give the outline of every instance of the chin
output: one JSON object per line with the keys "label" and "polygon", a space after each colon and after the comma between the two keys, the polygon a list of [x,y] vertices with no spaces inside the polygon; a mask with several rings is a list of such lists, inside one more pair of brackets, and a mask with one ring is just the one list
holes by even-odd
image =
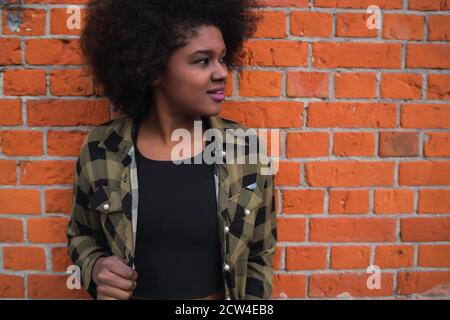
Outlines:
{"label": "chin", "polygon": [[215,116],[219,114],[220,114],[222,108],[221,103],[220,105],[216,105],[208,108],[202,109],[200,113],[201,116]]}

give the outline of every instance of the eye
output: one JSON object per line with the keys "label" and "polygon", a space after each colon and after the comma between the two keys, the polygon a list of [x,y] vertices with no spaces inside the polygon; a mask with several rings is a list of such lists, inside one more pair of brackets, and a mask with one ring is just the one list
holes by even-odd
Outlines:
{"label": "eye", "polygon": [[[194,63],[199,63],[205,61],[207,61],[208,63],[209,59],[207,58],[199,60],[198,60]],[[222,62],[222,63],[226,64],[225,59],[227,57],[225,57],[221,60]]]}

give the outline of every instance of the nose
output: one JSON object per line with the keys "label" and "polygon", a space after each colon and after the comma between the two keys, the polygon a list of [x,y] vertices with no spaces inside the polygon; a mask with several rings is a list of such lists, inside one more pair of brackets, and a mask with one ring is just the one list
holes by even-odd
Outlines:
{"label": "nose", "polygon": [[228,73],[228,69],[226,64],[220,62],[220,61],[215,64],[219,66],[217,66],[215,67],[213,75],[213,81],[223,81],[223,82],[227,79]]}

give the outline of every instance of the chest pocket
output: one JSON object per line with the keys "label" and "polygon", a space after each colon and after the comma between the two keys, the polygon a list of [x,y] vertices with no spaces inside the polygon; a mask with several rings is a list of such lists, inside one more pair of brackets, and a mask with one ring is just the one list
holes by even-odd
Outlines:
{"label": "chest pocket", "polygon": [[89,202],[91,208],[105,214],[113,213],[118,212],[123,212],[123,191],[120,189],[113,188],[106,186],[102,186],[90,197]]}
{"label": "chest pocket", "polygon": [[241,220],[252,224],[255,222],[255,218],[257,209],[261,204],[263,200],[261,196],[257,191],[259,189],[251,190],[243,188],[240,192],[234,195],[229,198],[230,205],[229,209],[231,222],[237,222]]}

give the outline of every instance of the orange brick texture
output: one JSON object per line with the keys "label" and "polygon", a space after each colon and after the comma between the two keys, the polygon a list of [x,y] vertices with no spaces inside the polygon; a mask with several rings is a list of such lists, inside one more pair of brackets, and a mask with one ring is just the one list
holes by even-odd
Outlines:
{"label": "orange brick texture", "polygon": [[[221,116],[235,120],[253,128],[276,128],[281,130],[279,171],[276,176],[276,207],[278,219],[278,245],[274,260],[273,299],[326,299],[340,297],[384,299],[406,299],[416,297],[450,297],[450,1],[433,0],[259,0],[264,18],[254,36],[245,42],[246,59],[242,68],[230,74]],[[83,62],[78,45],[79,30],[69,30],[66,26],[68,5],[79,5],[84,18],[86,0],[24,0],[20,29],[11,25],[15,12],[1,8],[0,49],[0,299],[58,299],[63,298],[90,299],[85,290],[68,290],[65,284],[68,275],[65,271],[71,262],[67,255],[65,231],[71,212],[71,191],[75,161],[84,137],[92,127],[115,117],[109,102],[101,93]],[[371,5],[380,6],[382,18],[381,29],[369,29],[365,23],[371,14],[365,10]],[[381,288],[370,289],[366,284],[370,275],[366,269],[372,265],[379,266]]]}

